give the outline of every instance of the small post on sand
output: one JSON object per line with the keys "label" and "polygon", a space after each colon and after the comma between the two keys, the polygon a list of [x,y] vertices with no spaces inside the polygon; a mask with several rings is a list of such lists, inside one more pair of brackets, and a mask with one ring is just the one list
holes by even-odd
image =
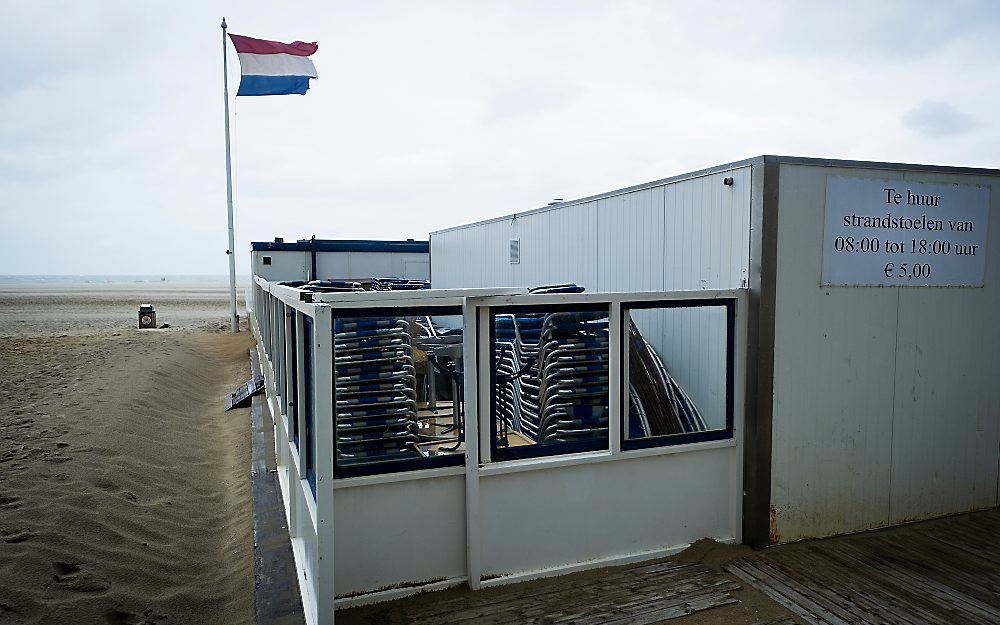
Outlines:
{"label": "small post on sand", "polygon": [[228,245],[227,254],[229,258],[231,328],[232,333],[239,333],[239,318],[237,310],[236,283],[236,269],[234,227],[233,193],[230,139],[228,89],[227,52],[226,30],[227,25],[224,17],[221,24],[222,32],[224,95],[225,125],[226,161],[228,220]]}

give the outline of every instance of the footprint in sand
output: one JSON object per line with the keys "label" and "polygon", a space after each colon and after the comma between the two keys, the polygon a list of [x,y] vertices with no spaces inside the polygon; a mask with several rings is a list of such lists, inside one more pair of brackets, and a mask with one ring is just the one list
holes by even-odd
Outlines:
{"label": "footprint in sand", "polygon": [[71,563],[59,562],[54,562],[53,567],[55,571],[55,575],[52,577],[58,582],[63,583],[69,581],[75,580],[82,570],[79,565]]}
{"label": "footprint in sand", "polygon": [[147,609],[141,616],[128,612],[116,609],[105,612],[105,618],[110,625],[156,625],[164,621],[167,617],[163,615],[155,613],[152,609]]}
{"label": "footprint in sand", "polygon": [[12,461],[16,459],[22,459],[25,457],[22,453],[26,446],[22,444],[13,449],[4,452],[0,457],[0,463],[4,463]]}
{"label": "footprint in sand", "polygon": [[53,562],[54,574],[53,579],[61,585],[72,591],[83,593],[96,593],[108,590],[110,586],[107,580],[89,568],[85,568],[79,564],[62,562]]}
{"label": "footprint in sand", "polygon": [[15,496],[0,495],[0,509],[14,509],[18,508],[22,505],[20,499]]}
{"label": "footprint in sand", "polygon": [[133,625],[136,621],[138,615],[131,613],[119,610],[110,610],[105,613],[105,617],[108,623],[112,625]]}
{"label": "footprint in sand", "polygon": [[34,537],[34,533],[28,528],[23,528],[21,529],[0,529],[0,535],[5,543],[13,544],[27,541]]}

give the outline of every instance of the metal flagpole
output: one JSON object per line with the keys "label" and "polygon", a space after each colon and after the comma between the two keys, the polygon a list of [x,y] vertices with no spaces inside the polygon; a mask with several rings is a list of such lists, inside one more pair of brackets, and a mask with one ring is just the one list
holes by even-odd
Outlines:
{"label": "metal flagpole", "polygon": [[225,126],[227,193],[228,217],[228,245],[227,254],[229,258],[230,292],[230,302],[232,333],[239,333],[239,318],[237,310],[236,281],[236,271],[234,227],[233,193],[229,119],[228,85],[226,23],[224,17],[221,24],[222,32],[223,64],[224,88]]}

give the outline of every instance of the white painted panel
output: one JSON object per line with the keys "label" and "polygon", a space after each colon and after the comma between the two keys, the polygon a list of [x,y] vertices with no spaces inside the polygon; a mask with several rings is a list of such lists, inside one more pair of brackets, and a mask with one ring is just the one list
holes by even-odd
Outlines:
{"label": "white painted panel", "polygon": [[[664,212],[663,290],[729,289],[745,287],[748,276],[750,224],[751,167],[737,169],[677,182],[665,187]],[[733,178],[733,185],[724,185],[726,177]]]}
{"label": "white painted panel", "polygon": [[[920,288],[900,289],[893,446],[891,520],[892,524],[997,505],[998,457],[1000,442],[1000,259],[1000,227],[996,226],[1000,211],[1000,183],[993,181],[991,196],[992,205],[984,288]],[[946,184],[990,184],[990,179],[908,173],[905,180]]]}
{"label": "white painted panel", "polygon": [[735,446],[701,451],[480,477],[482,528],[481,553],[484,577],[509,575],[680,546],[706,536],[724,540],[736,538],[740,521],[731,503],[742,487],[734,483],[735,466],[740,460]]}
{"label": "white painted panel", "polygon": [[549,229],[547,245],[548,253],[548,275],[545,282],[549,284],[566,283],[574,283],[585,287],[592,292],[598,290],[598,269],[595,251],[598,246],[599,223],[597,202],[589,202],[574,206],[571,210],[548,211]]}
{"label": "white painted panel", "polygon": [[[310,266],[309,253],[294,251],[252,251],[251,254],[253,274],[269,281],[299,280],[307,277]],[[263,261],[264,257],[270,257],[271,263],[265,265]]]}
{"label": "white painted panel", "polygon": [[371,592],[391,585],[416,584],[464,576],[466,571],[465,514],[465,492],[464,475],[450,476],[339,488],[334,491],[335,515],[335,589],[338,597],[366,591]]}
{"label": "white painted panel", "polygon": [[[407,270],[414,278],[429,279],[429,255],[421,253],[375,252],[317,252],[317,274],[324,279],[337,279],[403,276]],[[300,280],[307,279],[311,270],[311,256],[310,252],[292,251],[253,251],[251,255],[254,274],[270,281]],[[268,265],[263,264],[263,257],[269,257],[272,262]]]}
{"label": "white painted panel", "polygon": [[[548,283],[573,282],[586,286],[589,292],[604,292],[741,288],[748,277],[750,206],[750,166],[610,196],[586,203],[571,203],[509,218],[431,234],[433,280],[435,288],[510,286],[535,286]],[[520,240],[521,263],[509,264],[509,244],[512,237]],[[734,185],[722,184],[726,177],[733,177]]]}
{"label": "white painted panel", "polygon": [[454,230],[430,236],[431,276],[432,288],[455,288],[468,279],[468,264],[483,262],[481,257],[472,258],[465,262],[461,262],[464,248],[464,230]]}
{"label": "white painted panel", "polygon": [[[827,175],[954,184],[993,184],[991,218],[997,215],[996,181],[978,177],[883,170],[782,165],[780,172],[774,395],[772,430],[772,539],[782,541],[847,532],[996,505],[998,454],[1000,450],[1000,336],[995,327],[1000,303],[1000,260],[988,255],[984,288],[939,288],[821,287],[823,219]],[[1000,246],[997,231],[991,232],[990,246]]]}
{"label": "white painted panel", "polygon": [[663,263],[665,243],[664,239],[663,216],[664,186],[648,189],[598,200],[598,244],[597,248],[598,280],[594,290],[608,292],[637,291],[663,291]]}
{"label": "white painted panel", "polygon": [[[405,269],[404,263],[427,262],[430,255],[419,253],[379,252],[317,252],[317,275],[323,279],[362,279],[374,277],[399,277],[403,276]],[[426,271],[422,278],[428,278]]]}
{"label": "white painted panel", "polygon": [[883,526],[888,522],[897,290],[893,289],[820,288],[826,170],[782,165],[780,173],[773,393],[771,497],[772,540],[779,542]]}
{"label": "white painted panel", "polygon": [[[596,203],[592,202],[560,209],[528,214],[511,220],[485,225],[488,240],[489,259],[495,259],[497,274],[509,276],[506,283],[494,286],[525,286],[532,287],[549,284],[577,283],[594,290],[597,283],[595,245],[597,233]],[[511,265],[509,253],[511,238],[519,241],[519,262]]]}
{"label": "white painted panel", "polygon": [[402,266],[403,268],[402,273],[399,277],[406,279],[411,279],[429,280],[430,276],[430,266],[429,257],[418,260],[412,260],[402,259]]}

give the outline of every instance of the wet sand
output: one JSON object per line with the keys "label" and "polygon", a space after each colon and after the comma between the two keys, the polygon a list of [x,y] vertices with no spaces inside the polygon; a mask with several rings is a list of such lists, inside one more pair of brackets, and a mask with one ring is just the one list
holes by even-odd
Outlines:
{"label": "wet sand", "polygon": [[[253,623],[253,553],[249,474],[249,415],[246,409],[223,413],[221,404],[230,390],[248,377],[249,333],[229,335],[226,291],[217,286],[137,285],[94,291],[92,287],[2,287],[0,293],[0,623],[98,623]],[[166,330],[138,331],[136,305],[147,300],[157,305],[158,321],[173,326]]]}

